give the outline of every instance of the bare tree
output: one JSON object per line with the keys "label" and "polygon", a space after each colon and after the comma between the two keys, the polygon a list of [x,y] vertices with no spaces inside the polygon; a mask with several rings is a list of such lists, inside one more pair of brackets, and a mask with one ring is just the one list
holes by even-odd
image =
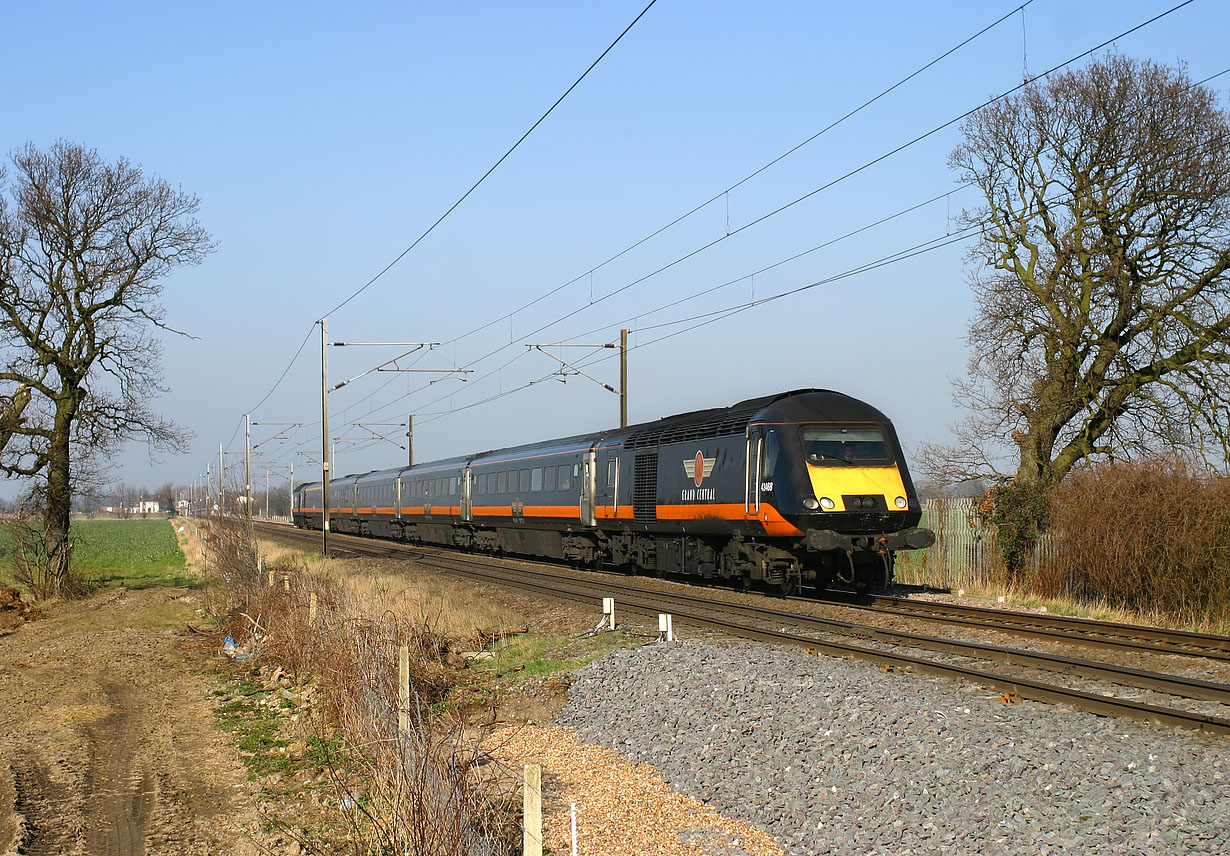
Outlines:
{"label": "bare tree", "polygon": [[0,418],[0,469],[9,476],[32,477],[41,482],[46,559],[54,593],[71,589],[69,525],[75,473],[80,464],[102,459],[126,439],[145,439],[154,449],[180,451],[186,434],[151,409],[150,401],[162,391],[158,332],[168,330],[159,300],[165,278],[176,266],[197,264],[214,249],[209,234],[193,219],[200,201],[122,159],[106,164],[95,150],[60,140],[44,151],[30,144],[12,153],[13,177],[0,173],[0,384],[5,403]]}
{"label": "bare tree", "polygon": [[950,155],[950,166],[981,190],[985,205],[964,215],[982,230],[968,257],[977,313],[969,328],[969,377],[957,385],[956,398],[969,412],[956,431],[957,445],[923,449],[924,467],[937,477],[1011,479],[1017,493],[1043,493],[1083,460],[1132,457],[1159,447],[1189,447],[1225,462],[1230,445],[1230,275],[1230,118],[1211,89],[1193,83],[1184,70],[1115,55],[1029,87],[972,115],[963,126],[964,142]]}

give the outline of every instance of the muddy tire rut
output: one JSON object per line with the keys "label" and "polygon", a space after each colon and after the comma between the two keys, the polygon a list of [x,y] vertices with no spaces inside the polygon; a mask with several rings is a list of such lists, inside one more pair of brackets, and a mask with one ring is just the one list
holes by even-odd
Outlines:
{"label": "muddy tire rut", "polygon": [[0,638],[0,758],[0,854],[82,854],[86,856],[154,856],[259,853],[261,837],[254,790],[227,739],[214,728],[209,680],[201,673],[207,654],[191,650],[193,638],[166,626],[166,612],[192,614],[183,591],[152,590],[108,595],[59,608],[46,620],[25,625],[20,631]]}

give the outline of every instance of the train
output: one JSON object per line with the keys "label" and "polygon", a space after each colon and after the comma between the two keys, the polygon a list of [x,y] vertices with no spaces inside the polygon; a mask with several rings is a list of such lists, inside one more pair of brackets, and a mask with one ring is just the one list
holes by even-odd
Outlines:
{"label": "train", "polygon": [[[840,583],[861,590],[891,585],[896,552],[931,546],[935,533],[920,526],[922,511],[892,422],[875,407],[835,390],[810,389],[785,392],[627,427],[329,479],[329,531],[503,555],[549,559],[587,568],[679,576],[784,594]],[[299,484],[294,493],[293,522],[299,528],[320,529],[325,524],[323,482]]]}

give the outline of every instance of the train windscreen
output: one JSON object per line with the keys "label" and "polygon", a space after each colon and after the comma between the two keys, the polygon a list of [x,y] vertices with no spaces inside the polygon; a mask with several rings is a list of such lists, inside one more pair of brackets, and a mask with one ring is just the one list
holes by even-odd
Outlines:
{"label": "train windscreen", "polygon": [[808,463],[816,465],[854,466],[880,466],[892,463],[892,454],[882,427],[874,425],[843,426],[839,425],[814,425],[801,428],[805,458]]}

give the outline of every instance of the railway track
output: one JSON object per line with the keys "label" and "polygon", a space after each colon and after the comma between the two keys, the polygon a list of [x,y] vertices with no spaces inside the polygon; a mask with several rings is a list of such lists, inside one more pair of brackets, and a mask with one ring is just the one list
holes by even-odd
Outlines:
{"label": "railway track", "polygon": [[[602,597],[616,596],[621,611],[650,616],[669,611],[681,625],[703,628],[738,637],[804,648],[813,653],[870,660],[887,669],[899,668],[971,682],[1000,691],[1006,703],[1019,699],[1064,704],[1103,715],[1118,716],[1230,735],[1230,685],[1174,674],[1137,669],[1102,662],[812,616],[767,606],[743,604],[641,587],[620,578],[588,580],[560,572],[447,550],[332,534],[334,552],[406,560],[547,597],[590,604]],[[1187,641],[1176,646],[1156,637],[1143,641],[1109,632],[1101,639],[1086,631],[1071,639],[1050,627],[1014,623],[1015,612],[1002,627],[992,621],[1006,611],[988,610],[960,623],[957,614],[931,610],[917,617],[1030,634],[1117,650],[1136,650],[1143,644],[1150,653],[1221,659],[1217,645],[1206,644],[1196,651]],[[317,545],[319,536],[282,526],[261,526],[261,531],[295,543]],[[1056,673],[1090,684],[1082,690],[1049,678]],[[860,606],[906,616],[909,609],[897,609],[898,598],[891,605]],[[1009,673],[988,670],[987,661],[1016,670]],[[1160,698],[1185,700],[1178,705],[1153,703]],[[926,651],[936,657],[917,656],[914,651]],[[1055,616],[1028,616],[1032,619],[1059,618]]]}
{"label": "railway track", "polygon": [[969,627],[983,627],[1016,635],[1100,648],[1113,647],[1133,652],[1193,656],[1230,662],[1230,637],[1218,635],[1070,617],[947,603],[912,600],[900,597],[873,596],[868,603],[842,598],[837,601],[850,608],[875,614],[910,617]]}

